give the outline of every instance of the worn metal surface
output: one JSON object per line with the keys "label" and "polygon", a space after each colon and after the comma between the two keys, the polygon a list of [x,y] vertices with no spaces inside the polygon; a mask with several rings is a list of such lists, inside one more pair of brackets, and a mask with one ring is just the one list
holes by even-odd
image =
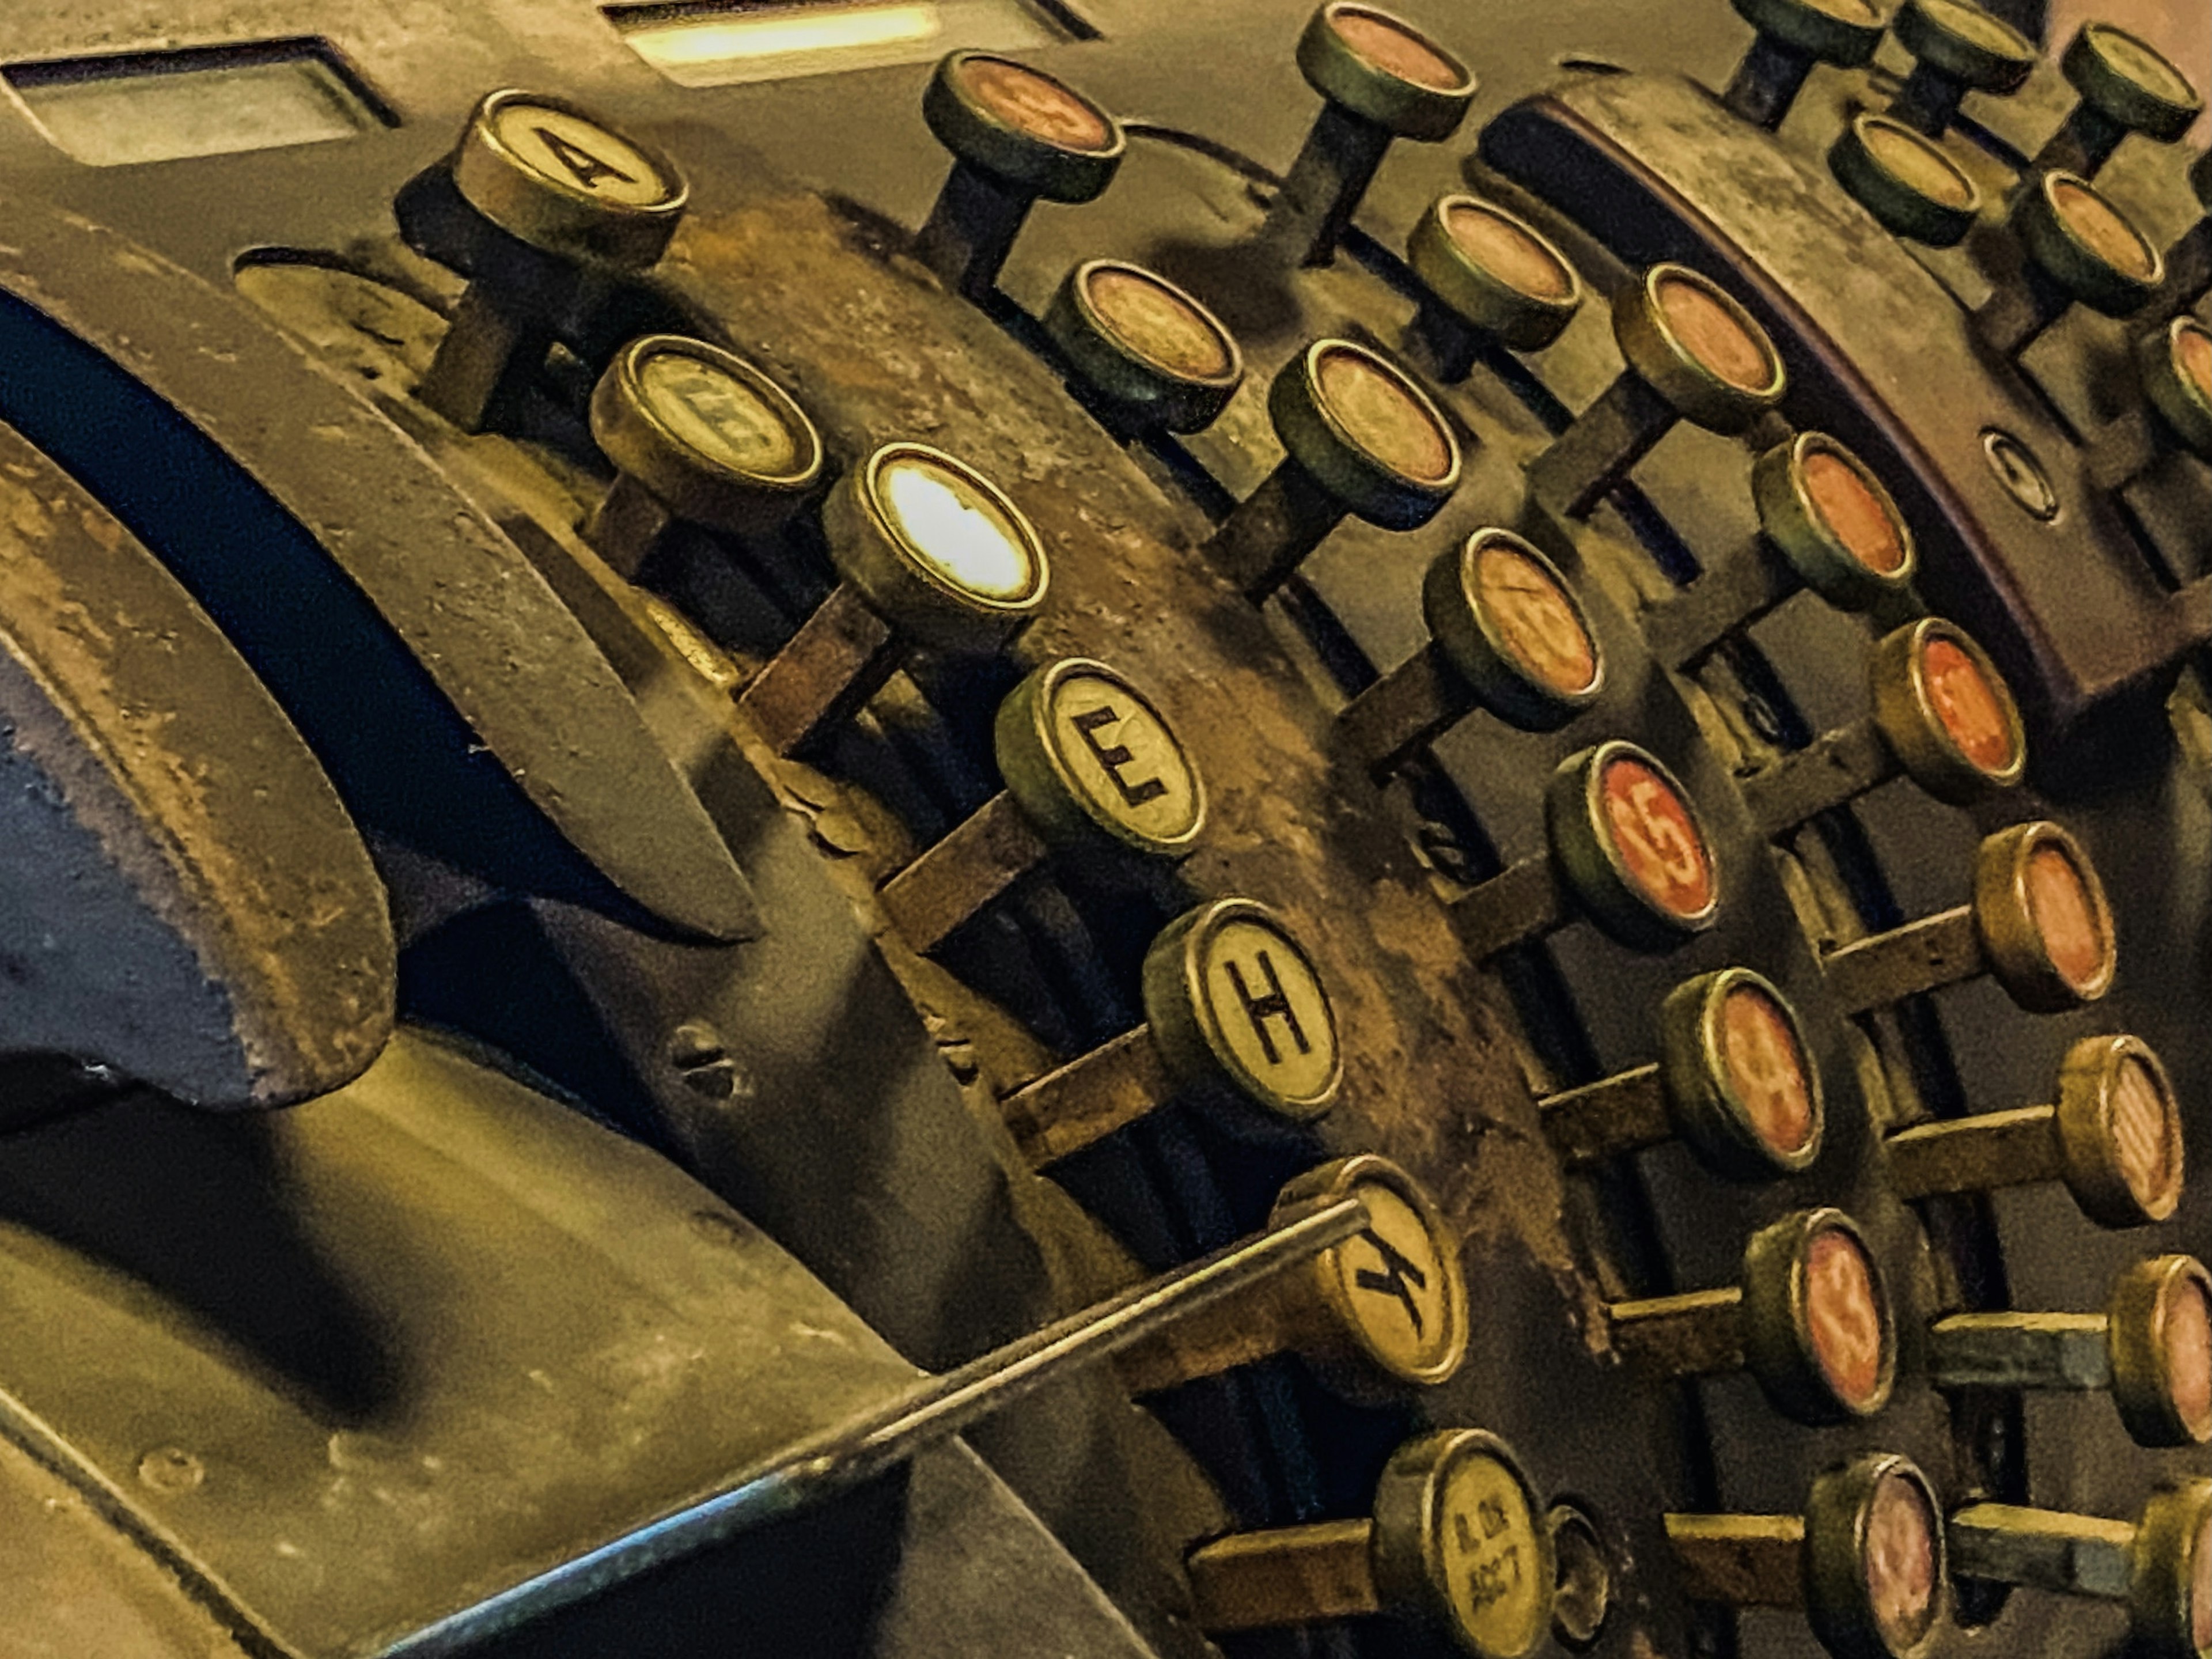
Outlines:
{"label": "worn metal surface", "polygon": [[[1885,1261],[1917,1313],[1967,1305],[2087,1305],[2122,1259],[2203,1238],[2203,1197],[2159,1239],[2096,1236],[2033,1193],[1904,1211],[1883,1190],[1873,1141],[1900,1120],[2029,1100],[2082,1017],[2032,1022],[1983,985],[1853,1032],[1821,1000],[1811,951],[1960,901],[1973,838],[2034,801],[1971,820],[1888,785],[1839,815],[1871,846],[1872,888],[1828,854],[1834,821],[1766,849],[1730,798],[1729,775],[1863,713],[1863,628],[1794,600],[1686,680],[1659,672],[1636,645],[1639,609],[1670,584],[1612,505],[1577,550],[1607,598],[1598,626],[1624,657],[1619,696],[1560,746],[1468,720],[1407,786],[1371,794],[1324,749],[1348,653],[1383,667],[1419,644],[1418,574],[1442,539],[1518,504],[1517,463],[1543,441],[1546,397],[1578,407],[1617,369],[1598,307],[1515,379],[1485,366],[1443,399],[1474,438],[1465,500],[1426,539],[1346,528],[1264,618],[1192,569],[1207,483],[1106,444],[1013,336],[947,300],[896,257],[899,231],[849,202],[917,224],[945,167],[915,112],[927,66],[701,92],[659,83],[586,3],[512,0],[456,15],[333,0],[210,5],[184,33],[320,31],[367,65],[407,122],[351,144],[89,176],[0,121],[9,164],[219,279],[240,246],[281,241],[394,276],[385,197],[447,142],[470,99],[495,82],[541,80],[671,145],[702,178],[702,219],[678,297],[844,423],[832,445],[913,432],[969,453],[1024,501],[1048,499],[1062,611],[1042,632],[1148,674],[1234,787],[1194,885],[1291,902],[1358,992],[1355,1081],[1328,1144],[1393,1152],[1440,1188],[1475,1235],[1467,1258],[1485,1322],[1468,1375],[1422,1412],[1514,1434],[1543,1486],[1589,1504],[1615,1551],[1617,1613],[1599,1652],[1813,1653],[1803,1624],[1778,1613],[1691,1635],[1656,1517],[1668,1504],[1795,1510],[1810,1468],[1855,1447],[1909,1449],[1952,1498],[1994,1468],[2057,1506],[2128,1514],[2154,1467],[2103,1419],[2033,1401],[2018,1419],[1943,1405],[1916,1384],[1863,1431],[1780,1428],[1745,1384],[1657,1391],[1626,1385],[1584,1331],[1591,1300],[1723,1279],[1747,1224],[1814,1195],[1875,1217]],[[506,1043],[691,1162],[914,1353],[951,1364],[1009,1331],[1227,1236],[1320,1143],[1241,1144],[1180,1113],[1037,1181],[1010,1160],[989,1094],[1128,1024],[1126,975],[1162,900],[1090,890],[1078,868],[1017,896],[933,968],[884,939],[868,890],[996,787],[976,737],[1001,679],[916,665],[812,770],[776,765],[700,686],[734,684],[788,625],[735,586],[671,588],[738,658],[676,657],[629,592],[574,552],[568,526],[604,485],[551,451],[433,434],[431,447],[514,535],[543,520],[531,556],[589,624],[746,858],[769,933],[743,950],[676,944],[561,902],[493,902],[412,932],[410,994]],[[1394,338],[1412,309],[1371,251],[1291,278],[1237,250],[1316,106],[1289,59],[1304,4],[1109,3],[1091,8],[1109,38],[1038,55],[1110,106],[1235,147],[1260,173],[1148,138],[1100,203],[1035,213],[1007,265],[1007,289],[1033,309],[1075,256],[1162,252],[1241,329],[1259,382],[1307,329]],[[994,1427],[988,1449],[1165,1652],[1201,1651],[1182,1621],[1181,1545],[1235,1525],[1357,1513],[1409,1411],[1346,1412],[1279,1364],[1136,1412],[1109,1389],[1061,1395]],[[1658,749],[1721,821],[1724,930],[1684,957],[1636,963],[1571,927],[1510,1000],[1447,956],[1431,913],[1491,850],[1528,854],[1543,774],[1566,747],[1617,732]],[[1524,1098],[1649,1059],[1657,997],[1679,976],[1740,956],[1773,969],[1810,1012],[1836,1110],[1831,1152],[1799,1191],[1727,1194],[1667,1149],[1597,1175],[1559,1177]],[[2106,798],[2066,809],[2115,881],[2124,969],[2098,1027],[2152,1026],[2186,1089],[2206,1082],[2199,1015],[2212,975],[2201,928],[2212,767],[2133,749],[2106,755]],[[1745,38],[1727,7],[1591,3],[1482,22],[1441,0],[1406,11],[1475,57],[1486,113],[1538,87],[1563,51],[1724,75]],[[1656,450],[1638,481],[1692,561],[1713,564],[1751,530],[1737,451],[1686,432]],[[2018,1596],[1956,1653],[2094,1651],[2113,1627],[2054,1598]],[[59,0],[26,0],[0,27],[33,46],[152,44],[170,21],[153,0],[82,19]],[[1396,146],[1357,223],[1388,247],[1455,173],[1461,146]],[[1275,456],[1249,397],[1188,447],[1227,494],[1249,490]],[[1837,105],[1870,85],[1817,71],[1780,140],[1814,175]],[[395,331],[382,313],[308,334],[348,372],[432,313]],[[797,1587],[767,1577],[754,1606],[700,1596],[775,1646]],[[659,1626],[618,1597],[574,1651],[629,1650]],[[2045,84],[2034,107],[1977,109],[2032,146],[2065,102]],[[1601,290],[1625,274],[1573,223],[1546,219]],[[1314,1638],[1315,1651],[1400,1652],[1401,1638],[1377,1627]],[[1640,163],[1663,173],[1703,167],[1678,134],[1654,133]],[[847,200],[834,209],[765,185],[762,158]],[[2059,330],[2038,371],[2075,353],[2094,385],[2100,343]],[[1959,1086],[1915,1092],[1916,1068],[1949,1054]],[[1855,268],[1831,257],[1806,282],[1847,285]],[[1954,305],[1937,288],[1905,338]],[[692,1632],[698,1649],[726,1644],[729,1620]],[[1011,1626],[980,1625],[977,1648],[1001,1650]],[[381,387],[404,419],[405,368]]]}
{"label": "worn metal surface", "polygon": [[396,957],[383,885],[316,759],[229,643],[171,574],[100,506],[12,429],[0,425],[0,1054],[58,1054],[106,1066],[205,1107],[283,1105],[344,1085],[373,1061],[392,1031]]}
{"label": "worn metal surface", "polygon": [[5,342],[0,411],[104,501],[171,568],[224,628],[329,765],[343,796],[362,820],[514,884],[589,890],[563,841],[612,889],[674,927],[714,938],[741,937],[756,924],[743,877],[696,799],[683,787],[603,656],[518,551],[413,443],[239,302],[88,222],[21,201],[9,204],[9,243],[0,265],[0,336]]}

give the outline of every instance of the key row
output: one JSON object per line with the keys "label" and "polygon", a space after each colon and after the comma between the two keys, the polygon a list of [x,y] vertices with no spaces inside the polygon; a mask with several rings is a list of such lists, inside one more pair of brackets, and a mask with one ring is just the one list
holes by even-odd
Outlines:
{"label": "key row", "polygon": [[[1667,1542],[1691,1600],[1730,1607],[1796,1609],[1836,1659],[1920,1659],[1947,1625],[1954,1580],[2012,1584],[2121,1602],[2137,1650],[2154,1659],[2199,1659],[2212,1641],[2212,1480],[2166,1480],[2131,1522],[1980,1501],[1947,1512],[1930,1480],[1905,1456],[1875,1451],[1830,1468],[1814,1479],[1802,1511],[1789,1515],[1671,1513],[1662,1518]],[[1382,1470],[1367,1516],[1230,1534],[1200,1546],[1188,1559],[1197,1625],[1210,1633],[1277,1628],[1382,1614],[1436,1630],[1478,1659],[1525,1659],[1552,1634],[1562,1583],[1560,1509],[1547,1513],[1523,1459],[1495,1433],[1465,1427],[1430,1431],[1401,1444]]]}

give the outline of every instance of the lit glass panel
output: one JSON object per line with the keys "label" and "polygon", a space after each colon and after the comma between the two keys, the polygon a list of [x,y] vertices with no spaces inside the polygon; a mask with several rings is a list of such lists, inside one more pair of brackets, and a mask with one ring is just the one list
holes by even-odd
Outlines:
{"label": "lit glass panel", "polygon": [[1013,51],[1075,38],[1077,33],[1030,0],[832,0],[827,3],[718,7],[672,14],[664,6],[607,9],[606,15],[634,51],[671,80],[685,86],[716,86],[931,60],[951,50],[977,48]]}

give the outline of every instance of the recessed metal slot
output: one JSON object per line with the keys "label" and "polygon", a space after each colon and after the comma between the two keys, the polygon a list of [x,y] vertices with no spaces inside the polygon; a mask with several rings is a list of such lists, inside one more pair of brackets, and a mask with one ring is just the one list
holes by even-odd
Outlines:
{"label": "recessed metal slot", "polygon": [[72,158],[92,166],[118,166],[327,142],[398,124],[396,118],[327,41],[296,39],[162,52],[21,63],[0,66],[0,75],[45,138]]}
{"label": "recessed metal slot", "polygon": [[707,3],[609,5],[603,12],[634,52],[669,79],[685,87],[720,86],[923,61],[960,49],[1020,50],[1097,36],[1097,32],[1056,0],[802,0],[766,3],[711,0]]}

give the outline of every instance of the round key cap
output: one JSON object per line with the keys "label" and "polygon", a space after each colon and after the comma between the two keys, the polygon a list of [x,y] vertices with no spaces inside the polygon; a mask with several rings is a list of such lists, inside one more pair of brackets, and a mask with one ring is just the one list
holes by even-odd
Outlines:
{"label": "round key cap", "polygon": [[1958,1576],[2122,1601],[2126,1608],[2133,1650],[2149,1659],[2203,1659],[2212,1648],[2212,1480],[2200,1477],[2168,1481],[2160,1486],[2133,1524],[2088,1516],[1990,1503],[1972,1504],[1952,1515],[1948,1533],[1953,1570]]}
{"label": "round key cap", "polygon": [[1179,1096],[1192,1097],[1219,1111],[1232,1129],[1309,1125],[1330,1109],[1340,1085],[1343,1063],[1331,1000],[1316,966],[1281,917],[1257,902],[1232,898],[1212,901],[1187,913],[1161,931],[1146,954],[1140,979],[1146,1023],[1029,1084],[1001,1102],[1010,1127],[1030,1161],[1042,1165],[1087,1146]]}
{"label": "round key cap", "polygon": [[818,434],[799,406],[759,369],[728,351],[698,340],[668,334],[635,339],[618,352],[595,388],[589,411],[593,440],[617,471],[617,482],[596,510],[586,533],[597,550],[618,572],[635,578],[668,526],[680,520],[740,538],[766,532],[788,519],[811,494],[822,477],[823,451]]}
{"label": "round key cap", "polygon": [[1547,1134],[1569,1164],[1593,1163],[1680,1138],[1707,1168],[1728,1179],[1753,1183],[1802,1172],[1817,1158],[1823,1140],[1824,1112],[1821,1081],[1795,1011],[1772,982],[1747,969],[1732,968],[1697,976],[1674,989],[1662,1008],[1659,1060],[1539,1102]]}
{"label": "round key cap", "polygon": [[2212,330],[2185,313],[2140,337],[2133,355],[2145,402],[2126,412],[2097,435],[2087,460],[2088,472],[2101,488],[2124,490],[2178,450],[2212,460]]}
{"label": "round key cap", "polygon": [[1442,551],[1431,564],[1424,586],[1424,609],[1430,643],[1353,700],[1339,719],[1339,733],[1346,749],[1377,776],[1394,769],[1440,733],[1479,708],[1522,730],[1547,731],[1563,726],[1595,702],[1604,687],[1603,655],[1574,586],[1548,558],[1512,532],[1489,527]]}
{"label": "round key cap", "polygon": [[1206,547],[1211,560],[1255,601],[1273,592],[1347,514],[1394,531],[1416,528],[1433,517],[1458,486],[1462,462],[1458,440],[1432,402],[1401,369],[1379,354],[1347,340],[1325,339],[1311,343],[1285,364],[1270,386],[1269,413],[1285,459],[1221,524]]}
{"label": "round key cap", "polygon": [[1742,307],[1712,282],[1681,265],[1655,265],[1614,302],[1612,325],[1627,370],[1528,466],[1531,494],[1538,502],[1567,519],[1581,519],[1680,419],[1729,435],[1741,433],[1780,400],[1786,387],[1786,372],[1766,333]]}
{"label": "round key cap", "polygon": [[1655,757],[1631,744],[1613,740],[1579,751],[1561,763],[1551,778],[1546,799],[1547,853],[1516,863],[1456,900],[1450,908],[1465,950],[1477,961],[1542,936],[1584,914],[1613,941],[1642,951],[1665,952],[1711,926],[1717,914],[1722,885],[1702,821],[1683,787]]}
{"label": "round key cap", "polygon": [[1744,781],[1745,798],[1754,819],[1769,836],[1780,835],[1901,775],[1946,804],[1966,806],[2017,784],[2026,771],[2026,738],[2021,716],[2004,679],[1977,643],[1954,624],[1930,617],[1893,631],[1877,644],[1869,659],[1875,713],[1826,734]]}
{"label": "round key cap", "polygon": [[1077,377],[1121,431],[1196,432],[1215,421],[1243,381],[1245,366],[1237,343],[1212,313],[1185,290],[1139,265],[1102,258],[1073,269],[1058,289],[1044,319],[1045,329],[1066,356]]}
{"label": "round key cap", "polygon": [[1191,852],[1206,823],[1206,796],[1196,765],[1165,716],[1137,687],[1108,665],[1085,659],[1061,659],[1032,672],[1001,703],[995,725],[995,751],[1005,788],[886,884],[878,896],[894,925],[912,948],[927,955],[983,908],[1056,856],[1106,873],[1121,858],[1170,864]]}
{"label": "round key cap", "polygon": [[915,252],[948,287],[971,299],[988,293],[1030,207],[1037,198],[1078,204],[1096,199],[1113,179],[1126,149],[1126,137],[1115,118],[1062,82],[1035,68],[988,52],[955,52],[940,61],[924,96],[923,115],[932,132],[955,157],[954,167],[915,240]]}
{"label": "round key cap", "polygon": [[2062,71],[2081,96],[2073,112],[2029,164],[2033,171],[2063,170],[2094,178],[2129,133],[2137,133],[2157,143],[2172,143],[2185,136],[2203,108],[2203,98],[2179,70],[2148,42],[2110,23],[2084,23],[2069,42],[2061,60]]}
{"label": "round key cap", "polygon": [[1328,263],[1391,143],[1401,137],[1424,143],[1441,142],[1456,131],[1474,98],[1475,77],[1457,58],[1396,15],[1370,5],[1330,0],[1312,15],[1297,47],[1300,72],[1325,100],[1270,210],[1263,237],[1302,265]]}
{"label": "round key cap", "polygon": [[1917,541],[1893,499],[1869,467],[1843,445],[1820,433],[1805,432],[1763,453],[1753,467],[1752,484],[1761,528],[1753,544],[1717,564],[1685,591],[1654,607],[1646,618],[1646,641],[1655,656],[1674,666],[1687,667],[1746,630],[1799,591],[1809,590],[1835,609],[1858,613],[1888,605],[1907,591],[1917,569]]}
{"label": "round key cap", "polygon": [[1035,613],[1048,586],[1048,564],[1042,544],[1020,509],[981,473],[947,453],[917,443],[901,441],[882,446],[842,479],[825,501],[823,517],[840,585],[746,689],[738,703],[778,754],[792,755],[849,716],[878,689],[915,646],[963,654],[988,654],[1001,647]]}
{"label": "round key cap", "polygon": [[1676,1377],[1748,1370],[1771,1405],[1792,1420],[1817,1425],[1870,1417],[1886,1406],[1893,1385],[1896,1358],[1893,1315],[1882,1276],[1856,1224],[1838,1210],[1825,1208],[1796,1212],[1755,1233],[1746,1248],[1740,1284],[1722,1289],[1610,1304],[1607,1313],[1614,1350],[1646,1376]]}
{"label": "round key cap", "polygon": [[2165,277],[2161,255],[2120,210],[2085,180],[2069,173],[2052,172],[2041,175],[2024,191],[2013,215],[2012,224],[2027,259],[2021,281],[1997,291],[1976,315],[1977,326],[1993,348],[2016,357],[2075,302],[2106,316],[2124,317],[2147,305]]}
{"label": "round key cap", "polygon": [[2154,1449],[2203,1444],[2212,1439],[2212,1277],[2195,1257],[2176,1255],[2141,1261],[2119,1274],[2104,1312],[2091,1314],[2003,1311],[1955,1314],[1932,1322],[1928,1345],[1929,1378],[1939,1388],[2109,1392],[2131,1437]]}
{"label": "round key cap", "polygon": [[1475,1659],[1521,1659],[1537,1651],[1550,1632],[1557,1568],[1543,1510],[1516,1454],[1500,1438],[1478,1429],[1431,1432],[1400,1446],[1380,1475],[1371,1517],[1231,1534],[1200,1547],[1188,1560],[1197,1625],[1209,1633],[1287,1626],[1381,1613],[1423,1624]]}
{"label": "round key cap", "polygon": [[2185,1176],[2180,1109],[2164,1068],[2148,1045],[2128,1035],[2084,1037],[2069,1048],[2059,1073],[2056,1102],[1918,1126],[1890,1137],[1886,1148],[1891,1185],[1906,1199],[2062,1180],[2084,1213],[2100,1225],[2117,1229],[2150,1224],[2170,1218],[2179,1205]]}
{"label": "round key cap", "polygon": [[1939,143],[1887,117],[1865,113],[1854,116],[1827,153],[1829,168],[1845,191],[1893,234],[1939,249],[1956,246],[1971,230],[1981,211],[1983,198],[1978,186],[1944,151]]}
{"label": "round key cap", "polygon": [[2087,854],[2057,824],[2039,820],[1986,836],[1977,853],[1973,902],[1831,951],[1825,959],[1831,993],[1846,1012],[1857,1013],[1989,973],[2018,1005],[2031,1012],[2058,1013],[2097,1000],[2109,989],[2116,963],[2111,909]]}
{"label": "round key cap", "polygon": [[1885,30],[1882,17],[1869,0],[1732,0],[1736,12],[1759,33],[1722,95],[1722,103],[1735,114],[1770,131],[1779,127],[1815,64],[1825,63],[1843,68],[1856,68],[1869,63]]}
{"label": "round key cap", "polygon": [[2018,90],[2038,61],[2034,45],[2014,28],[1968,0],[1906,0],[1891,23],[1899,43],[1916,59],[1915,66],[1888,110],[1892,117],[1930,137],[1941,137],[1954,118],[1967,91],[2003,94]]}
{"label": "round key cap", "polygon": [[482,259],[416,391],[420,400],[466,430],[478,430],[542,368],[552,340],[552,319],[574,298],[579,272],[640,272],[659,261],[689,204],[689,185],[673,161],[562,99],[508,88],[486,95],[471,113],[450,164],[453,186],[471,209],[521,246],[511,259],[491,249]]}
{"label": "round key cap", "polygon": [[1399,1166],[1377,1155],[1364,1154],[1334,1160],[1289,1182],[1278,1195],[1268,1225],[1281,1225],[1352,1195],[1364,1201],[1370,1221],[1358,1236],[1312,1258],[1303,1273],[1282,1277],[1248,1296],[1230,1297],[1153,1340],[1125,1350],[1120,1364],[1124,1381],[1135,1395],[1160,1391],[1284,1352],[1297,1352],[1337,1390],[1358,1399],[1388,1400],[1408,1387],[1435,1386],[1455,1376],[1466,1355],[1470,1318],[1459,1239],[1422,1188]]}
{"label": "round key cap", "polygon": [[1802,1608],[1823,1647],[1838,1659],[1916,1659],[1929,1650],[1948,1611],[1942,1508],[1925,1475],[1909,1459],[1890,1453],[1861,1455],[1815,1477],[1801,1516],[1670,1514],[1664,1517],[1668,1539],[1690,1599],[1721,1606]]}
{"label": "round key cap", "polygon": [[1466,379],[1477,356],[1485,349],[1525,352],[1540,349],[1558,339],[1583,301],[1580,276],[1556,246],[1520,217],[1471,194],[1449,194],[1431,204],[1407,240],[1408,260],[1425,292],[1409,332],[1408,345],[1447,383]]}

